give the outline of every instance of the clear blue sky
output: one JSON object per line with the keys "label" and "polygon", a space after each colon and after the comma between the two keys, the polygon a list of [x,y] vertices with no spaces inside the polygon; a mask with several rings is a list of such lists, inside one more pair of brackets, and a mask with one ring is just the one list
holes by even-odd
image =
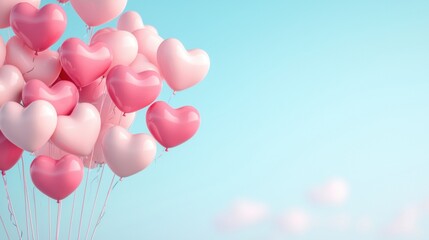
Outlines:
{"label": "clear blue sky", "polygon": [[[315,1],[205,1],[128,0],[127,10],[138,11],[146,24],[155,26],[163,38],[177,37],[189,48],[203,48],[211,56],[211,70],[207,78],[194,88],[180,93],[172,99],[172,106],[192,105],[199,109],[202,117],[202,125],[197,135],[189,142],[171,150],[142,173],[124,180],[114,189],[96,239],[206,240],[231,239],[237,240],[270,239],[275,235],[279,239],[333,240],[354,239],[426,239],[429,235],[427,218],[422,220],[423,232],[416,236],[400,238],[387,238],[380,233],[404,207],[416,205],[429,200],[429,2],[421,0],[341,1],[337,0]],[[311,215],[324,219],[336,214],[346,214],[353,221],[361,216],[369,216],[373,223],[373,229],[361,237],[352,230],[336,231],[315,227],[301,236],[283,236],[276,227],[273,219],[283,211],[295,207],[304,209]],[[230,232],[219,232],[213,222],[238,197],[266,204],[270,210],[270,218],[252,227]],[[322,207],[313,205],[306,197],[308,190],[334,176],[342,177],[349,183],[350,195],[342,207]],[[69,18],[68,30],[62,40],[72,36],[86,39],[84,24],[77,16],[69,3],[64,6]],[[22,187],[16,167],[10,174],[9,180],[18,210],[21,227],[25,226],[22,199]],[[38,194],[40,236],[47,236],[46,199]],[[145,124],[145,111],[141,111],[132,127],[131,132],[147,132]],[[66,199],[64,212],[62,234],[67,234],[71,199]],[[1,191],[1,215],[7,219],[6,202]],[[172,91],[165,85],[161,100],[167,100]],[[12,30],[0,30],[1,35],[7,39]],[[110,178],[109,174],[104,176],[106,186]],[[99,201],[99,207],[105,195],[104,190]],[[92,183],[92,197],[97,184]],[[26,155],[27,168],[31,157]],[[115,21],[104,26],[115,26]],[[43,4],[54,1],[41,0]]]}

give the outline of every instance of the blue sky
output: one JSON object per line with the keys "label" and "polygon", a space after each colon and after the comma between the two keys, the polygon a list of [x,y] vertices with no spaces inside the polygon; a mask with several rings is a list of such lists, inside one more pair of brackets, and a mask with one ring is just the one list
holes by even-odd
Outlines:
{"label": "blue sky", "polygon": [[[212,67],[207,78],[196,87],[176,94],[171,103],[174,107],[193,105],[201,112],[202,124],[196,136],[188,142],[164,155],[143,172],[118,184],[109,200],[107,211],[97,233],[96,239],[157,239],[161,240],[220,239],[248,240],[259,239],[426,239],[429,210],[425,208],[429,202],[428,178],[429,162],[429,43],[429,1],[406,1],[334,1],[233,1],[146,1],[130,0],[126,10],[139,11],[145,24],[155,26],[163,38],[177,37],[189,48],[202,48],[209,53]],[[226,212],[237,199],[263,204],[267,209],[265,216],[251,224],[229,231],[219,231],[215,223],[219,215]],[[314,223],[299,235],[286,232],[275,222],[284,212],[296,208],[303,209],[314,222],[327,222],[337,216],[346,216],[350,223],[343,230]],[[339,207],[316,204],[308,199],[308,192],[334,177],[341,178],[347,183],[349,195]],[[386,236],[382,231],[405,210],[411,208],[422,214],[415,225],[423,230],[410,231],[393,236]],[[16,166],[8,176],[22,229],[24,225],[22,186]],[[72,36],[87,39],[85,25],[67,3],[65,7],[69,20],[68,29],[62,40]],[[47,236],[47,199],[38,193],[38,204],[40,236]],[[131,129],[133,133],[146,132],[145,111],[140,111]],[[61,234],[67,234],[71,199],[66,199]],[[363,217],[370,219],[371,228],[364,233],[355,231],[356,222]],[[172,91],[165,85],[160,100],[167,100]],[[6,202],[1,191],[2,206],[0,212],[3,217],[7,216]],[[92,183],[88,205],[92,204],[96,183]],[[7,39],[12,30],[0,30],[1,35]],[[103,184],[107,187],[111,175],[105,175]],[[105,196],[105,190],[98,201],[99,208]],[[115,26],[116,20],[103,26]],[[27,168],[32,157],[27,155]],[[90,176],[99,174],[95,169]]]}

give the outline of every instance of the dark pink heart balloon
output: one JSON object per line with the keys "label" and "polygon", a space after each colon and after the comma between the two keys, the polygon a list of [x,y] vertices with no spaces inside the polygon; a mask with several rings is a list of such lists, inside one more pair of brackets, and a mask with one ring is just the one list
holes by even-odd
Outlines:
{"label": "dark pink heart balloon", "polygon": [[81,159],[74,155],[69,154],[58,160],[55,160],[46,156],[39,156],[34,159],[30,167],[30,172],[33,183],[39,190],[48,196],[58,201],[62,200],[72,193],[80,184],[83,177],[83,169],[84,167]]}
{"label": "dark pink heart balloon", "polygon": [[16,35],[22,39],[28,47],[37,52],[44,51],[56,42],[61,37],[65,30],[67,23],[67,17],[65,12],[59,5],[53,4],[48,4],[39,10],[32,5],[26,2],[22,2],[15,5],[12,9],[10,15],[10,20],[11,26]]}
{"label": "dark pink heart balloon", "polygon": [[5,171],[6,171],[12,168],[17,162],[20,158],[23,152],[23,150],[16,146],[12,143],[5,137],[1,131],[0,132],[0,156],[1,154],[0,161],[0,169],[3,175]]}
{"label": "dark pink heart balloon", "polygon": [[151,133],[158,142],[167,149],[181,144],[190,139],[198,130],[200,123],[200,119],[199,112],[193,107],[187,106],[176,109],[172,109],[166,102],[160,101],[151,105],[148,110],[146,116],[146,120],[148,128]]}
{"label": "dark pink heart balloon", "polygon": [[31,103],[37,100],[45,100],[52,104],[56,110],[58,115],[69,115],[73,110],[77,104],[79,99],[79,94],[78,90],[75,85],[71,82],[67,81],[60,81],[56,83],[52,87],[48,87],[45,83],[39,80],[34,79],[29,81],[24,87],[22,93],[22,99],[25,107]]}
{"label": "dark pink heart balloon", "polygon": [[137,111],[151,104],[159,96],[162,86],[162,82],[157,72],[149,70],[139,73],[134,72],[131,67],[119,65],[113,68],[108,74],[106,82],[108,91],[111,98],[119,109],[123,112],[128,113]]}
{"label": "dark pink heart balloon", "polygon": [[110,51],[106,44],[100,42],[87,46],[84,42],[77,38],[70,38],[63,43],[59,50],[61,64],[64,70],[68,75],[79,87],[83,87],[87,86],[103,75],[110,67],[112,60],[112,56]]}

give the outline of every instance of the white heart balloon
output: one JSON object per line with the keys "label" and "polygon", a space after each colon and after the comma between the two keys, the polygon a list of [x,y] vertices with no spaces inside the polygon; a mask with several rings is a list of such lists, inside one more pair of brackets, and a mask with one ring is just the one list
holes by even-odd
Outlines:
{"label": "white heart balloon", "polygon": [[21,102],[21,96],[22,90],[25,84],[23,77],[19,69],[14,66],[10,65],[5,65],[0,68],[0,106],[9,101]]}
{"label": "white heart balloon", "polygon": [[0,124],[3,134],[13,143],[17,146],[27,151],[32,152],[36,151],[48,142],[55,130],[57,123],[57,114],[54,107],[49,102],[42,100],[35,101],[25,108],[17,102],[8,102],[4,104],[0,111]]}
{"label": "white heart balloon", "polygon": [[83,156],[91,154],[98,137],[100,131],[101,123],[100,116],[97,109],[91,103],[79,103],[73,111],[70,116],[59,116],[57,126],[51,140],[57,146],[63,150],[72,154]]}
{"label": "white heart balloon", "polygon": [[105,160],[108,165],[115,174],[121,177],[127,177],[137,173],[143,170],[154,160],[156,153],[156,142],[154,138],[147,134],[138,134],[134,135],[129,133],[126,129],[119,126],[114,126],[107,130],[102,141],[102,146]]}

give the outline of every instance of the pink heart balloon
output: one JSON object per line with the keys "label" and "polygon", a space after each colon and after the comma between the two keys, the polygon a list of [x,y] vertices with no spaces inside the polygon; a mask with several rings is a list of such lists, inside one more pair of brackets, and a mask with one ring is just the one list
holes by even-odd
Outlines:
{"label": "pink heart balloon", "polygon": [[83,156],[89,155],[92,151],[100,131],[101,122],[99,113],[93,105],[88,103],[79,103],[73,111],[70,116],[59,116],[57,126],[51,140],[54,144],[63,150],[72,154]]}
{"label": "pink heart balloon", "polygon": [[138,54],[135,60],[129,65],[135,73],[136,72],[142,72],[150,70],[153,71],[160,73],[159,72],[158,68],[153,64],[142,54]]}
{"label": "pink heart balloon", "polygon": [[84,42],[77,38],[70,38],[63,43],[59,50],[61,64],[64,70],[73,81],[80,87],[84,87],[89,85],[102,76],[109,68],[112,62],[112,56],[110,51],[106,44],[101,42],[95,43],[88,47]]}
{"label": "pink heart balloon", "polygon": [[6,47],[4,43],[3,39],[0,35],[0,65],[1,67],[4,63],[6,55]]}
{"label": "pink heart balloon", "polygon": [[140,14],[134,11],[129,11],[123,14],[122,14],[118,21],[117,26],[118,30],[122,30],[130,32],[132,32],[139,29],[144,28],[144,25],[141,17]]}
{"label": "pink heart balloon", "polygon": [[200,49],[196,49],[188,51],[185,49],[181,42],[176,39],[167,39],[159,46],[157,54],[158,66],[168,85],[175,91],[180,91],[193,86],[205,78],[209,70],[210,64],[210,59],[206,52]]}
{"label": "pink heart balloon", "polygon": [[26,2],[38,8],[40,4],[40,0],[4,0],[0,1],[0,29],[2,28],[6,28],[10,26],[10,13],[12,8],[17,4],[22,2]]}
{"label": "pink heart balloon", "polygon": [[31,178],[35,186],[42,192],[53,199],[59,201],[64,199],[77,189],[83,178],[83,163],[79,157],[72,155],[66,155],[62,159],[56,160],[46,156],[39,156],[34,159],[30,167],[30,172]]}
{"label": "pink heart balloon", "polygon": [[157,72],[151,71],[147,71],[140,73],[135,73],[130,67],[124,66],[117,66],[112,69],[107,76],[106,83],[109,94],[116,106],[125,113],[134,112],[147,106],[157,99],[160,93],[162,86],[162,82]]}
{"label": "pink heart balloon", "polygon": [[50,141],[49,141],[39,149],[36,151],[34,153],[35,156],[47,156],[55,159],[59,159],[69,154],[70,154],[57,147],[57,146]]}
{"label": "pink heart balloon", "polygon": [[55,82],[59,75],[61,71],[61,65],[59,60],[59,56],[58,52],[54,51],[48,50],[38,53],[38,56],[34,56],[34,52],[26,46],[19,38],[15,36],[8,41],[7,46],[6,64],[14,65],[20,70],[23,76],[26,81],[33,79],[38,79],[44,82],[46,85],[51,86]]}
{"label": "pink heart balloon", "polygon": [[22,98],[24,106],[27,106],[33,102],[37,100],[45,100],[51,103],[54,107],[58,115],[69,115],[73,110],[77,103],[79,98],[79,94],[77,89],[75,85],[68,81],[60,81],[51,87],[47,86],[44,82],[36,79],[29,81],[25,86],[22,92]]}
{"label": "pink heart balloon", "polygon": [[143,170],[154,160],[156,153],[156,143],[152,136],[145,134],[132,135],[125,129],[118,126],[110,128],[105,134],[102,143],[102,147],[106,162],[115,174],[121,177],[128,177]]}
{"label": "pink heart balloon", "polygon": [[64,11],[59,5],[53,4],[48,4],[41,8],[40,10],[28,3],[24,2],[16,5],[12,8],[10,15],[10,20],[11,26],[16,35],[22,39],[28,47],[37,52],[43,51],[47,49],[57,41],[62,35],[66,29],[67,21],[66,13]]}
{"label": "pink heart balloon", "polygon": [[1,131],[0,132],[0,151],[1,155],[0,162],[0,169],[3,175],[5,174],[5,171],[7,171],[13,167],[17,162],[20,158],[22,156],[23,150],[18,147],[12,143],[5,137]]}
{"label": "pink heart balloon", "polygon": [[137,55],[138,51],[138,44],[136,39],[133,34],[126,31],[108,29],[106,30],[101,30],[95,34],[91,40],[91,44],[96,44],[94,43],[102,42],[106,44],[110,50],[113,58],[110,69],[118,65],[123,65],[127,66],[133,62]]}
{"label": "pink heart balloon", "polygon": [[146,27],[144,28],[133,32],[133,33],[137,40],[138,44],[138,52],[146,56],[151,63],[157,66],[158,65],[157,54],[158,49],[164,39],[162,38],[155,32],[151,29]]}
{"label": "pink heart balloon", "polygon": [[106,86],[106,82],[105,77],[102,77],[85,87],[79,90],[80,96],[79,102],[87,102],[91,103],[97,101],[97,99],[101,97],[106,91],[107,93]]}
{"label": "pink heart balloon", "polygon": [[176,109],[171,108],[167,103],[160,101],[151,105],[148,110],[146,116],[146,120],[148,128],[151,133],[158,142],[167,149],[181,144],[190,139],[198,130],[200,123],[200,119],[199,112],[194,108],[190,106],[187,106]]}
{"label": "pink heart balloon", "polygon": [[70,0],[73,7],[78,14],[87,25],[91,27],[100,25],[110,21],[118,16],[125,8],[128,0]]}
{"label": "pink heart balloon", "polygon": [[0,111],[0,125],[4,135],[14,144],[22,149],[31,152],[33,152],[37,150],[47,143],[54,132],[57,124],[57,114],[54,107],[48,102],[43,100],[39,100],[32,103],[24,109],[19,103],[13,102],[8,102],[4,104]]}
{"label": "pink heart balloon", "polygon": [[0,68],[0,106],[9,101],[21,102],[21,92],[23,88],[25,83],[21,73],[18,68],[11,65],[5,65]]}

